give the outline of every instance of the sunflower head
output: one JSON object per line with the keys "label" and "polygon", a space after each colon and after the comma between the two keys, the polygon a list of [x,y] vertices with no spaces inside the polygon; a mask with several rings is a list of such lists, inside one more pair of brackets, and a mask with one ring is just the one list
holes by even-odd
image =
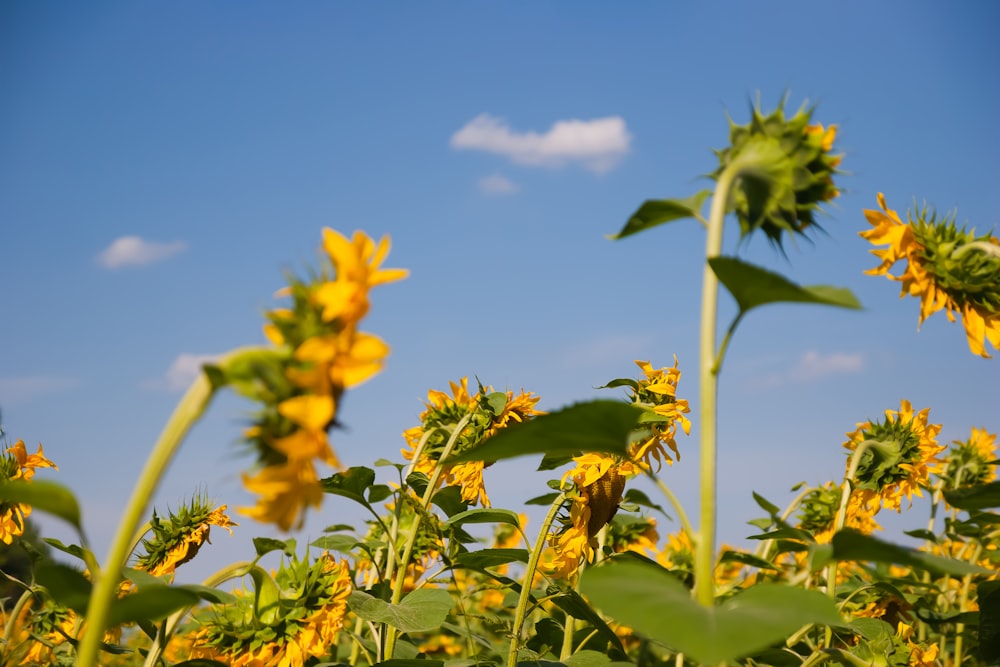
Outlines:
{"label": "sunflower head", "polygon": [[[944,310],[951,321],[955,321],[956,315],[962,319],[971,352],[984,357],[991,356],[985,351],[987,341],[1000,350],[1000,239],[990,234],[976,235],[975,230],[957,226],[954,212],[939,218],[927,205],[907,212],[907,223],[903,222],[897,212],[887,208],[884,196],[879,192],[878,199],[881,210],[865,210],[866,218],[873,228],[859,234],[875,246],[885,246],[870,251],[881,260],[880,265],[866,272],[872,275],[884,275],[901,283],[901,297],[908,295],[922,299],[918,323],[940,310]],[[897,275],[888,273],[897,262],[905,263],[902,272]]]}
{"label": "sunflower head", "polygon": [[716,152],[720,164],[711,177],[717,180],[726,169],[737,168],[740,175],[729,203],[737,216],[744,237],[760,229],[769,240],[780,247],[785,233],[802,234],[816,225],[815,214],[822,204],[838,197],[839,191],[832,180],[843,157],[832,153],[837,127],[812,123],[813,108],[803,107],[789,118],[785,115],[784,100],[773,112],[765,116],[757,103],[751,109],[751,121],[743,126],[730,120],[730,145]]}
{"label": "sunflower head", "polygon": [[945,456],[936,475],[944,482],[946,490],[988,483],[996,480],[996,445],[997,435],[980,428],[972,428],[971,435],[966,441],[954,441]]}
{"label": "sunflower head", "polygon": [[[834,532],[836,515],[842,498],[842,489],[831,481],[821,486],[812,488],[802,499],[800,504],[798,527],[812,533],[816,542],[822,544],[830,542]],[[848,504],[845,526],[868,535],[881,528],[875,521],[871,512],[864,507]]]}
{"label": "sunflower head", "polygon": [[844,446],[852,451],[864,446],[854,477],[854,488],[850,502],[855,511],[869,510],[874,515],[882,506],[901,512],[901,497],[911,498],[913,494],[921,495],[920,487],[927,483],[929,473],[938,463],[937,456],[943,449],[935,439],[942,425],[928,423],[929,407],[915,414],[910,403],[904,400],[899,411],[887,410],[885,420],[869,421],[858,425],[858,429],[849,434]]}
{"label": "sunflower head", "polygon": [[195,557],[203,544],[209,541],[210,530],[212,525],[226,529],[232,535],[231,527],[235,525],[225,513],[225,504],[213,509],[206,499],[194,498],[184,505],[176,512],[169,512],[167,518],[162,518],[154,511],[150,526],[152,536],[142,542],[146,553],[138,558],[136,567],[156,576],[173,573],[177,567],[189,561]]}

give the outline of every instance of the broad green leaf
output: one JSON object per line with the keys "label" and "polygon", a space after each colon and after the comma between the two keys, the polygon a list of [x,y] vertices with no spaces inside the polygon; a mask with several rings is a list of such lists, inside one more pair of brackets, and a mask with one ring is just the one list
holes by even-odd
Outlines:
{"label": "broad green leaf", "polygon": [[278,540],[273,538],[263,537],[256,537],[252,540],[258,558],[274,551],[281,551],[290,556],[294,555],[295,551],[295,539],[283,540]]}
{"label": "broad green leaf", "polygon": [[398,604],[394,605],[374,597],[362,591],[353,590],[348,600],[351,610],[360,617],[365,620],[377,623],[386,623],[405,633],[430,631],[438,628],[447,617],[453,605],[452,597],[446,590],[423,588],[412,591]]}
{"label": "broad green leaf", "polygon": [[497,566],[514,562],[528,563],[529,552],[525,549],[507,548],[495,548],[493,549],[485,549],[457,554],[452,561],[457,565],[477,569]]}
{"label": "broad green leaf", "polygon": [[626,491],[623,500],[626,503],[632,503],[637,505],[654,509],[667,516],[667,514],[664,509],[660,505],[653,503],[646,493],[636,488],[631,488]]}
{"label": "broad green leaf", "polygon": [[719,562],[737,562],[752,567],[763,569],[777,570],[780,569],[771,562],[748,553],[729,550],[725,550],[719,558]]}
{"label": "broad green leaf", "polygon": [[344,554],[348,554],[361,543],[357,538],[349,535],[327,535],[318,538],[310,543],[310,545],[319,548],[330,551],[336,551]]}
{"label": "broad green leaf", "polygon": [[614,647],[624,654],[625,650],[620,639],[602,618],[580,594],[574,590],[563,590],[550,586],[547,590],[547,595],[552,596],[551,601],[562,610],[574,618],[587,621]]}
{"label": "broad green leaf", "polygon": [[92,584],[82,572],[66,565],[53,562],[43,562],[38,564],[34,574],[37,583],[48,590],[53,599],[58,603],[80,614],[84,614],[88,605],[91,592]]}
{"label": "broad green leaf", "polygon": [[[436,505],[444,511],[447,516],[451,517],[465,511],[469,508],[469,504],[461,498],[461,486],[448,486],[437,490],[432,498],[432,503]],[[425,482],[424,487],[427,487]]]}
{"label": "broad green leaf", "polygon": [[812,568],[817,570],[834,561],[852,561],[892,563],[924,569],[935,573],[955,575],[976,574],[989,574],[989,570],[967,562],[936,556],[912,549],[892,544],[849,529],[845,529],[835,534],[829,545],[817,545],[813,547],[814,553]]}
{"label": "broad green leaf", "polygon": [[180,587],[161,585],[145,587],[114,601],[110,611],[108,625],[115,626],[125,623],[146,620],[156,621],[166,617],[175,611],[196,605],[199,601],[200,597],[196,592]]}
{"label": "broad green leaf", "polygon": [[344,471],[320,480],[321,485],[325,493],[342,496],[351,499],[367,508],[371,508],[366,498],[366,492],[374,485],[375,473],[372,469],[361,466],[348,468]]}
{"label": "broad green leaf", "polygon": [[629,219],[621,230],[615,235],[610,236],[611,239],[620,239],[664,223],[698,216],[705,201],[711,194],[711,190],[705,189],[686,199],[646,200]]}
{"label": "broad green leaf", "polygon": [[945,500],[952,506],[959,509],[968,510],[983,509],[1000,507],[1000,482],[995,481],[989,483],[966,488],[958,489],[944,492]]}
{"label": "broad green leaf", "polygon": [[445,523],[447,525],[460,525],[468,523],[478,524],[479,523],[494,523],[507,524],[516,527],[520,527],[520,521],[517,513],[510,510],[503,509],[481,508],[474,508],[457,514],[449,518]]}
{"label": "broad green leaf", "polygon": [[615,620],[702,663],[715,664],[752,654],[784,639],[805,624],[841,625],[842,621],[834,603],[820,592],[776,584],[758,584],[712,607],[705,607],[693,600],[688,589],[665,570],[631,561],[614,561],[584,571],[580,591],[592,600],[595,607]]}
{"label": "broad green leaf", "polygon": [[565,664],[569,667],[609,667],[612,663],[610,657],[603,653],[592,650],[580,650],[575,653],[565,660]]}
{"label": "broad green leaf", "polygon": [[977,586],[977,596],[980,610],[979,627],[980,656],[989,664],[997,664],[1000,660],[1000,582],[994,581],[980,582]]}
{"label": "broad green leaf", "polygon": [[752,495],[756,503],[771,516],[777,516],[782,511],[778,507],[769,501],[761,495],[754,491]]}
{"label": "broad green leaf", "polygon": [[59,551],[73,556],[86,563],[88,558],[92,559],[94,558],[92,553],[75,544],[70,545],[66,545],[59,540],[54,538],[43,538],[43,541]]}
{"label": "broad green leaf", "polygon": [[278,616],[280,608],[280,591],[278,585],[270,574],[259,566],[254,566],[249,573],[254,583],[254,619],[266,624],[274,623]]}
{"label": "broad green leaf", "polygon": [[708,260],[712,269],[721,282],[735,299],[741,312],[745,313],[755,307],[771,303],[787,302],[810,303],[856,309],[860,309],[861,305],[849,289],[826,286],[799,286],[779,274],[746,262],[734,257],[718,256]]}
{"label": "broad green leaf", "polygon": [[533,505],[550,506],[561,494],[557,492],[553,492],[532,498],[524,502],[525,505]]}
{"label": "broad green leaf", "polygon": [[78,502],[72,492],[66,487],[58,483],[46,480],[26,480],[20,479],[0,483],[0,502],[11,502],[29,505],[36,510],[45,512],[61,518],[72,525],[82,535],[81,516]]}
{"label": "broad green leaf", "polygon": [[494,461],[532,454],[574,454],[580,452],[603,452],[626,455],[631,431],[635,428],[642,414],[642,409],[620,401],[595,400],[576,404],[535,418],[525,423],[510,427],[487,439],[480,445],[450,459],[448,463],[467,461]]}

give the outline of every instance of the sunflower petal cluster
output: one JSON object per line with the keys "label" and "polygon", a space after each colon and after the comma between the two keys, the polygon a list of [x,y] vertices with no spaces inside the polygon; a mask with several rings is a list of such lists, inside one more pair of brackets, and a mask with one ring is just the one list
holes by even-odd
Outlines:
{"label": "sunflower petal cluster", "polygon": [[168,518],[162,518],[154,511],[150,526],[152,536],[142,542],[145,553],[137,559],[136,568],[143,570],[155,576],[173,574],[177,567],[189,561],[195,557],[203,544],[209,541],[211,527],[215,526],[226,529],[231,536],[233,526],[237,525],[224,513],[228,506],[222,505],[214,508],[204,499],[194,498],[177,512],[168,512]]}
{"label": "sunflower petal cluster", "polygon": [[[907,295],[919,298],[921,303],[918,325],[936,312],[944,310],[950,322],[961,318],[971,352],[982,357],[991,357],[986,348],[987,341],[995,349],[1000,349],[1000,239],[989,234],[981,235],[956,225],[954,213],[939,219],[936,214],[925,207],[917,211],[907,213],[907,222],[903,222],[896,211],[888,208],[883,193],[877,195],[880,210],[864,210],[866,218],[873,228],[859,234],[875,246],[887,246],[870,251],[882,262],[876,267],[865,272],[870,275],[882,275],[901,283],[901,298]],[[897,275],[889,272],[897,262],[905,262],[904,270]]]}
{"label": "sunflower petal cluster", "polygon": [[262,363],[255,367],[255,397],[265,405],[245,432],[245,438],[257,455],[258,471],[243,476],[245,487],[259,498],[256,506],[239,510],[259,521],[276,524],[283,530],[302,526],[305,508],[318,507],[323,496],[315,463],[339,467],[339,461],[329,443],[328,431],[335,424],[342,392],[367,380],[381,370],[390,349],[379,337],[358,330],[359,324],[370,308],[369,291],[373,287],[405,278],[406,270],[380,268],[391,247],[387,236],[377,242],[359,230],[350,239],[329,228],[323,230],[324,265],[319,273],[306,281],[291,278],[289,286],[278,294],[291,298],[291,306],[268,311],[264,334],[284,354],[271,364]]}
{"label": "sunflower petal cluster", "polygon": [[[468,420],[459,434],[451,451],[453,455],[470,450],[502,429],[527,420],[542,413],[534,408],[540,397],[522,390],[517,396],[511,391],[501,392],[480,385],[475,393],[470,394],[467,377],[463,377],[458,383],[450,382],[451,394],[437,390],[429,390],[425,409],[420,416],[421,424],[406,430],[403,435],[408,447],[401,449],[402,457],[412,462],[413,471],[429,474],[438,464],[459,423],[468,416]],[[474,461],[447,465],[441,478],[446,485],[460,487],[462,500],[467,503],[490,507],[490,501],[484,485],[483,471],[491,462]]]}
{"label": "sunflower petal cluster", "polygon": [[743,126],[730,120],[730,145],[716,152],[720,164],[711,177],[717,180],[726,169],[740,168],[740,176],[730,201],[739,221],[742,237],[761,229],[769,240],[781,247],[783,234],[802,234],[816,225],[815,215],[821,205],[837,197],[839,193],[833,178],[843,157],[832,152],[837,130],[836,125],[825,126],[811,122],[814,109],[804,106],[793,115],[787,118],[783,102],[769,115],[762,114],[759,104],[753,106],[751,121]]}
{"label": "sunflower petal cluster", "polygon": [[641,421],[649,430],[649,435],[631,444],[630,449],[631,458],[649,467],[655,459],[658,471],[664,460],[672,465],[675,459],[680,461],[680,454],[676,442],[677,426],[679,422],[686,435],[690,433],[691,422],[685,415],[690,412],[688,401],[677,397],[677,388],[681,373],[675,356],[673,367],[653,369],[649,361],[635,360],[636,364],[645,376],[637,381],[627,381],[630,391],[632,403],[646,410],[646,415]]}
{"label": "sunflower petal cluster", "polygon": [[234,667],[253,667],[278,664],[282,667],[302,667],[334,652],[347,610],[347,599],[354,587],[347,562],[338,562],[326,552],[312,562],[294,557],[280,566],[274,580],[280,595],[258,608],[261,597],[248,594],[237,596],[235,602],[201,617],[201,625],[193,639],[190,658],[215,660]]}
{"label": "sunflower petal cluster", "polygon": [[[0,480],[7,481],[20,479],[25,480],[32,480],[36,468],[51,468],[58,469],[56,465],[44,456],[43,447],[39,444],[37,452],[33,454],[28,454],[23,440],[18,439],[0,458]],[[2,502],[0,506],[0,541],[6,544],[11,544],[14,538],[24,533],[25,519],[31,512],[30,505],[19,503],[12,503]]]}
{"label": "sunflower petal cluster", "polygon": [[885,420],[859,423],[855,431],[848,433],[844,447],[853,452],[864,444],[865,448],[854,476],[854,487],[849,501],[848,512],[857,515],[867,513],[874,515],[883,507],[901,512],[901,502],[904,497],[911,501],[913,495],[922,496],[921,487],[927,485],[930,472],[939,464],[938,455],[945,449],[935,440],[942,425],[928,423],[929,407],[915,413],[910,402],[903,400],[899,411],[885,410]]}

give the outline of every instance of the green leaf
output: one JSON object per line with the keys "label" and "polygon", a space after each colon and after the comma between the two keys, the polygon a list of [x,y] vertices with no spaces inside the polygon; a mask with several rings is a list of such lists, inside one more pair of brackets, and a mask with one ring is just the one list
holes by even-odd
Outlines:
{"label": "green leaf", "polygon": [[456,515],[467,510],[470,505],[461,498],[461,486],[448,486],[437,490],[432,498],[432,502],[444,511],[448,517]]}
{"label": "green leaf", "polygon": [[535,418],[528,422],[507,428],[486,440],[482,444],[448,460],[448,464],[466,461],[494,461],[532,454],[550,454],[586,452],[605,452],[626,456],[630,435],[642,414],[642,409],[620,401],[594,400],[576,404]]}
{"label": "green leaf", "polygon": [[348,599],[348,603],[352,611],[364,620],[379,623],[386,623],[405,633],[430,631],[439,628],[447,617],[453,605],[452,597],[446,590],[423,588],[412,591],[398,604],[394,605],[374,597],[362,591],[353,591]]}
{"label": "green leaf", "polygon": [[1000,582],[994,581],[980,582],[977,586],[977,596],[980,610],[979,629],[979,651],[982,658],[989,664],[995,664],[1000,661]]}
{"label": "green leaf", "polygon": [[59,540],[54,538],[43,538],[43,541],[59,551],[73,556],[86,563],[89,558],[93,559],[93,553],[75,544],[70,545],[66,545]]}
{"label": "green leaf", "polygon": [[320,480],[323,492],[351,499],[365,507],[371,509],[370,505],[365,496],[368,489],[374,485],[375,473],[372,469],[361,466],[348,468],[344,471]]}
{"label": "green leaf", "polygon": [[989,570],[967,562],[936,556],[886,542],[850,529],[845,529],[835,534],[829,545],[817,545],[813,547],[814,553],[812,568],[818,570],[833,561],[862,561],[892,563],[920,568],[935,573],[961,576],[967,574],[990,574]]}
{"label": "green leaf", "polygon": [[514,511],[503,509],[481,508],[474,508],[451,516],[445,523],[445,525],[462,525],[468,523],[478,524],[481,523],[494,523],[507,524],[516,527],[520,527],[520,521],[518,516]]}
{"label": "green leaf", "polygon": [[611,658],[605,654],[594,650],[580,650],[575,653],[565,660],[565,664],[569,667],[607,667],[612,664]]}
{"label": "green leaf", "polygon": [[145,620],[157,621],[166,617],[175,611],[196,605],[201,597],[197,593],[182,587],[161,585],[144,587],[113,602],[109,615],[108,625],[113,627],[124,623]]}
{"label": "green leaf", "polygon": [[268,553],[279,550],[290,556],[294,555],[295,551],[295,543],[294,539],[284,540],[278,540],[273,538],[263,537],[256,537],[252,539],[258,559]]}
{"label": "green leaf", "polygon": [[720,562],[737,562],[752,567],[760,569],[778,570],[779,568],[769,561],[758,557],[748,553],[729,550],[725,550],[720,557]]}
{"label": "green leaf", "polygon": [[698,216],[705,200],[711,195],[712,191],[705,189],[686,199],[646,200],[629,219],[621,230],[615,235],[610,236],[611,239],[619,239],[668,222]]}
{"label": "green leaf", "polygon": [[344,554],[348,554],[352,552],[354,548],[363,543],[354,537],[349,535],[327,535],[318,538],[310,543],[310,545],[319,548],[330,551],[336,551]]}
{"label": "green leaf", "polygon": [[643,635],[684,653],[702,663],[715,664],[751,654],[782,640],[805,624],[843,625],[835,604],[820,592],[776,584],[758,584],[712,607],[705,607],[693,600],[689,590],[666,570],[630,561],[614,561],[584,571],[580,589],[603,613]]}
{"label": "green leaf", "polygon": [[564,612],[575,618],[587,621],[614,647],[624,654],[625,650],[620,639],[602,618],[580,594],[573,590],[562,590],[555,587],[548,587],[547,594],[551,596],[551,601]]}
{"label": "green leaf", "polygon": [[33,509],[49,513],[62,519],[69,523],[82,535],[81,516],[79,505],[73,493],[66,487],[58,483],[46,480],[26,480],[20,479],[0,483],[0,502],[10,502],[30,505]]}
{"label": "green leaf", "polygon": [[226,664],[218,661],[207,659],[193,659],[173,664],[173,667],[227,667]]}
{"label": "green leaf", "polygon": [[660,505],[653,503],[646,493],[636,488],[629,488],[626,492],[623,498],[623,502],[628,503],[632,503],[641,506],[657,510],[665,516],[669,516]]}
{"label": "green leaf", "polygon": [[452,561],[457,565],[477,569],[497,566],[514,562],[528,563],[529,552],[525,549],[507,548],[493,548],[461,553],[456,555]]}
{"label": "green leaf", "polygon": [[944,491],[944,496],[949,505],[959,509],[968,510],[983,509],[1000,507],[1000,480],[986,484],[948,491]]}
{"label": "green leaf", "polygon": [[273,624],[278,617],[280,609],[280,591],[278,585],[270,574],[259,566],[254,566],[249,573],[254,583],[254,604],[253,608],[255,620],[265,624]]}
{"label": "green leaf", "polygon": [[524,502],[525,505],[533,505],[550,506],[561,494],[557,492],[553,492],[532,498]]}
{"label": "green leaf", "polygon": [[84,614],[88,605],[92,587],[91,583],[82,572],[64,564],[52,562],[43,562],[37,565],[35,573],[36,582],[47,590],[56,602],[80,614]]}
{"label": "green leaf", "polygon": [[860,309],[861,305],[851,291],[845,288],[838,288],[827,286],[799,286],[779,274],[746,262],[734,257],[718,256],[708,260],[712,269],[721,282],[735,299],[741,312],[745,313],[753,308],[771,303],[787,302],[810,303],[856,309]]}

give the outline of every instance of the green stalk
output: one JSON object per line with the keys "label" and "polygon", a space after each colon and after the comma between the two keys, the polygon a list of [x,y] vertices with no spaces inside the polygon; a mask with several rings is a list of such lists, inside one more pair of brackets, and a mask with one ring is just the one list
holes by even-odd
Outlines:
{"label": "green stalk", "polygon": [[521,586],[521,590],[515,612],[511,637],[511,643],[508,655],[507,667],[516,667],[522,632],[534,576],[552,523],[567,497],[565,492],[559,495],[551,506],[541,526],[538,538],[530,554]]}
{"label": "green stalk", "polygon": [[206,375],[202,373],[195,380],[175,409],[147,460],[121,518],[102,570],[93,574],[96,580],[86,612],[87,626],[79,647],[78,667],[95,667],[100,646],[121,574],[120,570],[127,560],[136,530],[161,479],[184,438],[206,409],[214,394],[214,389]]}
{"label": "green stalk", "polygon": [[718,383],[716,340],[719,280],[707,262],[721,253],[724,222],[729,192],[740,168],[733,164],[723,170],[718,179],[711,205],[707,232],[701,313],[699,378],[700,386],[700,436],[701,440],[700,503],[700,528],[695,548],[695,597],[704,607],[714,604],[714,582],[713,578],[717,507],[716,502],[717,397]]}
{"label": "green stalk", "polygon": [[[425,511],[429,509],[438,482],[446,467],[445,461],[450,455],[462,432],[473,416],[473,412],[468,412],[456,425],[431,475],[421,501],[421,506]],[[410,561],[422,518],[422,514],[418,512],[414,516],[404,549],[403,556],[399,562],[399,567],[391,599],[391,604],[398,604],[402,597],[406,573]],[[397,635],[396,630],[393,626],[387,626],[385,633],[385,647],[382,659],[391,660]]]}

